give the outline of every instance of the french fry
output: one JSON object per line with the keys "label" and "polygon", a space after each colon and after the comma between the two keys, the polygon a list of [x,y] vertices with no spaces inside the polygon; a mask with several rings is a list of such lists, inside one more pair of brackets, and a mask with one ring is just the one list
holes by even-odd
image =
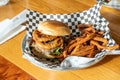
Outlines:
{"label": "french fry", "polygon": [[107,42],[108,44],[107,39],[100,37],[97,36],[93,38],[93,40],[102,42],[103,47],[104,46],[107,46]]}
{"label": "french fry", "polygon": [[87,24],[81,24],[77,26],[80,30],[82,33],[82,35],[78,37],[77,37],[69,42],[64,51],[63,52],[63,56],[64,58],[68,56],[80,56],[89,57],[91,58],[95,56],[95,54],[96,54],[102,50],[103,49],[109,50],[118,49],[119,47],[119,45],[109,46],[107,46],[108,42],[107,39],[103,38],[104,31],[103,33],[103,31],[99,31],[99,32],[92,27],[93,26],[89,24],[85,25]]}
{"label": "french fry", "polygon": [[110,50],[119,49],[120,48],[118,44],[117,44],[113,46],[109,46],[105,49]]}

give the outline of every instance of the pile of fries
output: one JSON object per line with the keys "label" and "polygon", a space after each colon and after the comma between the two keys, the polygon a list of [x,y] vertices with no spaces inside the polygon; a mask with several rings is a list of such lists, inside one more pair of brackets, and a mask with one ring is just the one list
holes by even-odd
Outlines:
{"label": "pile of fries", "polygon": [[101,50],[105,49],[108,50],[118,49],[119,47],[119,45],[115,44],[117,45],[111,46],[107,46],[108,42],[108,40],[104,38],[103,37],[104,32],[103,31],[99,31],[99,32],[92,27],[92,25],[86,24],[79,24],[78,27],[81,32],[81,36],[77,37],[69,42],[64,51],[63,52],[63,57],[66,58],[68,56],[78,56],[89,57],[91,58],[95,56],[95,54],[98,54],[96,53],[101,52]]}

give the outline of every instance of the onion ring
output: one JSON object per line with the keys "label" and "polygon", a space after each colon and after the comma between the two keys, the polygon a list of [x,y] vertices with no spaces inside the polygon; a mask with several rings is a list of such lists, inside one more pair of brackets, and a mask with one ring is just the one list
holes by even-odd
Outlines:
{"label": "onion ring", "polygon": [[55,36],[45,35],[40,32],[36,29],[34,30],[32,36],[33,34],[33,40],[37,41],[42,42],[50,41],[58,37]]}
{"label": "onion ring", "polygon": [[38,44],[38,46],[43,48],[47,50],[48,50],[58,47],[62,47],[63,45],[63,39],[61,38],[57,38],[55,39],[51,42],[50,43],[46,43],[38,41],[35,42]]}

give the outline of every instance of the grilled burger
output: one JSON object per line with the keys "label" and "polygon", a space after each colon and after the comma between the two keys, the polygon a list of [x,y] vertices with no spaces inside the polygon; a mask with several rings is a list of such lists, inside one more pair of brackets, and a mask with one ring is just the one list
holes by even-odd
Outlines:
{"label": "grilled burger", "polygon": [[46,21],[39,24],[38,28],[33,31],[32,36],[31,49],[32,47],[32,53],[38,57],[52,58],[56,58],[60,57],[61,53],[62,49],[63,51],[64,45],[64,39],[63,37],[67,35],[70,35],[70,28],[69,30],[68,26],[61,22],[53,20],[48,20],[50,21]]}

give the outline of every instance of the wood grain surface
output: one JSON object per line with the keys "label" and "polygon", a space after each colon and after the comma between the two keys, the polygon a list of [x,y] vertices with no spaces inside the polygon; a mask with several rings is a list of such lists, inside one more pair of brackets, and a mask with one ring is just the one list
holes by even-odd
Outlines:
{"label": "wood grain surface", "polygon": [[13,64],[9,62],[9,61],[5,59],[1,56],[0,57],[0,80],[37,80],[31,76],[27,73],[22,70]]}
{"label": "wood grain surface", "polygon": [[[36,66],[32,64],[28,61],[22,57],[21,45],[23,38],[26,33],[25,30],[18,35],[4,43],[5,44],[0,45],[0,55],[14,64],[18,67],[20,68],[34,77],[38,80],[116,80],[120,79],[120,55],[116,55],[107,56],[100,62],[88,68],[79,70],[61,71],[56,71],[46,70]],[[23,10],[27,8],[30,9],[41,12],[42,13],[65,13],[80,12],[84,10],[86,10],[93,6],[97,2],[94,0],[10,0],[9,4],[5,6],[0,7],[0,21],[6,18],[11,18],[16,15]],[[115,41],[120,44],[120,10],[115,9],[106,7],[107,6],[103,6],[101,9],[101,15],[106,18],[109,22],[110,33]],[[4,63],[3,65],[5,65]]]}

